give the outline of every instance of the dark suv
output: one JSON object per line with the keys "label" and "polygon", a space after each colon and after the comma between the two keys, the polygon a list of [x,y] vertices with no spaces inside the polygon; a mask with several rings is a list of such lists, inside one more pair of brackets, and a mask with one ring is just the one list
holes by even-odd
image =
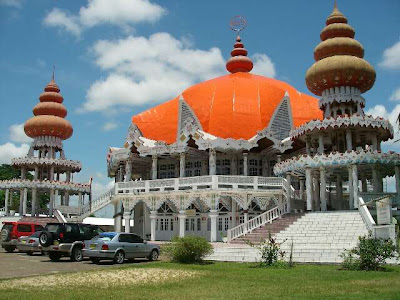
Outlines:
{"label": "dark suv", "polygon": [[42,251],[48,252],[49,258],[53,261],[59,261],[61,257],[70,257],[71,261],[80,261],[83,259],[82,250],[84,247],[84,240],[89,240],[103,232],[99,227],[100,226],[76,223],[48,223],[39,237],[39,242],[42,248]]}

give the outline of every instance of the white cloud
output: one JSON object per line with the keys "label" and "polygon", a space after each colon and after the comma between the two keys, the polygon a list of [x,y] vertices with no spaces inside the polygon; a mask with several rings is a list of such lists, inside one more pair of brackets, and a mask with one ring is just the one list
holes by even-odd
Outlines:
{"label": "white cloud", "polygon": [[32,142],[32,139],[27,136],[24,131],[24,125],[23,123],[21,124],[14,124],[9,127],[9,137],[12,142],[23,143],[28,143]]}
{"label": "white cloud", "polygon": [[12,143],[5,143],[7,144],[0,145],[0,164],[10,164],[12,158],[21,157],[26,156],[29,150],[29,145],[27,144],[22,144],[19,147]]}
{"label": "white cloud", "polygon": [[45,18],[43,21],[44,24],[50,27],[59,27],[67,31],[76,36],[79,36],[81,33],[81,29],[78,18],[64,11],[57,8],[54,8]]}
{"label": "white cloud", "polygon": [[111,180],[106,183],[94,179],[92,185],[92,198],[93,200],[97,198],[109,190],[114,186],[114,180]]}
{"label": "white cloud", "polygon": [[0,0],[0,5],[9,6],[17,8],[20,8],[22,5],[22,0]]}
{"label": "white cloud", "polygon": [[383,57],[382,61],[379,64],[381,67],[389,69],[400,69],[400,41],[399,41],[392,46],[384,50]]}
{"label": "white cloud", "polygon": [[105,131],[110,131],[116,129],[118,126],[118,124],[114,122],[110,121],[111,122],[107,122],[103,125],[102,130]]}
{"label": "white cloud", "polygon": [[377,105],[374,107],[370,109],[365,112],[367,115],[371,115],[375,117],[382,117],[389,120],[393,126],[395,134],[393,139],[383,143],[383,146],[388,150],[396,150],[396,151],[400,150],[400,141],[398,141],[400,138],[400,133],[398,119],[400,112],[400,104],[399,104],[394,107],[392,111],[387,111],[385,107],[382,105]]}
{"label": "white cloud", "polygon": [[166,12],[164,8],[147,0],[88,0],[87,6],[82,6],[77,14],[72,14],[69,12],[55,8],[44,18],[44,24],[51,27],[58,27],[78,37],[84,29],[104,24],[116,25],[121,27],[126,30],[131,25],[144,22],[154,22],[160,19]]}
{"label": "white cloud", "polygon": [[[108,77],[95,81],[87,92],[86,99],[81,111],[101,111],[105,112],[116,106],[136,106],[146,103],[156,103],[170,99],[176,96],[185,89],[197,82],[207,80],[217,76],[227,74],[225,67],[226,62],[221,53],[220,49],[214,47],[207,50],[194,49],[193,43],[188,43],[187,39],[179,40],[167,33],[155,33],[147,38],[142,36],[137,37],[133,36],[117,40],[103,40],[96,42],[92,48],[96,63],[103,71],[109,71]],[[264,54],[253,55],[255,69],[254,73],[274,77],[276,73],[274,65],[268,56]]]}
{"label": "white cloud", "polygon": [[390,97],[390,101],[400,101],[400,88],[397,88],[392,94]]}
{"label": "white cloud", "polygon": [[253,61],[254,65],[252,72],[255,74],[262,75],[268,77],[275,77],[276,73],[274,65],[272,61],[267,55],[263,54],[259,54],[257,53],[252,56]]}

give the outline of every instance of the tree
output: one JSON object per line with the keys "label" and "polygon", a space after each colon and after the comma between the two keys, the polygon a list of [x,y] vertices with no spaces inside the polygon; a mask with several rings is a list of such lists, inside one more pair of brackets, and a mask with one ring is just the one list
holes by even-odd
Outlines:
{"label": "tree", "polygon": [[[21,172],[8,164],[2,164],[0,167],[0,180],[4,180],[19,179],[21,178]],[[48,192],[44,194],[39,194],[38,197],[39,205],[41,208],[45,208],[49,202],[49,197]],[[12,208],[16,210],[19,206],[20,199],[17,193],[13,193],[12,198],[13,202]],[[5,207],[5,190],[0,190],[0,207]],[[27,172],[26,178],[32,181],[34,177],[31,173]],[[32,194],[28,193],[28,204],[31,203],[31,195]]]}

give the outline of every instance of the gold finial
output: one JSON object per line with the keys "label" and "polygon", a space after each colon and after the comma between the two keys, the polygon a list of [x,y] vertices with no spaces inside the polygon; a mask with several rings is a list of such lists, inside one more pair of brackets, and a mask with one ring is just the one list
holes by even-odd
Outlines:
{"label": "gold finial", "polygon": [[334,11],[337,11],[338,9],[337,5],[337,1],[335,0],[334,1]]}

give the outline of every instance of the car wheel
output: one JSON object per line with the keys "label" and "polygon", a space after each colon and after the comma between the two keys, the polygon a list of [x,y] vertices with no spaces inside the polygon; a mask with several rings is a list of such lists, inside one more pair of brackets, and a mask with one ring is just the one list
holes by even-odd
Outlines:
{"label": "car wheel", "polygon": [[120,264],[123,264],[125,259],[125,255],[124,252],[120,251],[119,251],[115,254],[114,261],[113,259],[114,263]]}
{"label": "car wheel", "polygon": [[39,239],[40,245],[44,247],[47,247],[51,245],[53,241],[52,239],[52,235],[51,233],[47,231],[44,231],[40,234]]}
{"label": "car wheel", "polygon": [[159,254],[157,250],[155,249],[153,249],[150,254],[149,259],[150,261],[154,261],[158,260]]}
{"label": "car wheel", "polygon": [[100,263],[100,259],[98,258],[92,258],[94,257],[90,258],[91,262],[95,264],[99,264]]}
{"label": "car wheel", "polygon": [[50,260],[54,262],[58,262],[60,260],[61,256],[59,253],[50,252],[49,255]]}
{"label": "car wheel", "polygon": [[80,246],[75,246],[77,247],[74,247],[70,257],[71,261],[76,262],[81,262],[83,259],[83,253],[82,248],[78,247]]}
{"label": "car wheel", "polygon": [[5,228],[5,230],[4,228],[1,232],[1,242],[8,242],[10,240],[11,234],[10,230],[9,230]]}
{"label": "car wheel", "polygon": [[4,249],[6,250],[6,252],[10,253],[14,252],[15,248],[15,247],[10,246],[6,246]]}

